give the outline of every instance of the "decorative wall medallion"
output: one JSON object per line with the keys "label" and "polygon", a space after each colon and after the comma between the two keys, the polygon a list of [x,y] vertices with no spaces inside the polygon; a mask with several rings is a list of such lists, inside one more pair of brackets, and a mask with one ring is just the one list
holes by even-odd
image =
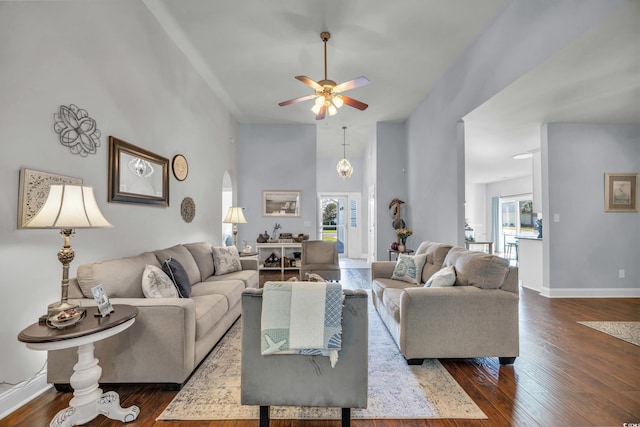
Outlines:
{"label": "decorative wall medallion", "polygon": [[179,154],[173,157],[172,166],[174,175],[179,181],[183,181],[187,178],[188,174],[188,164],[186,159],[183,155]]}
{"label": "decorative wall medallion", "polygon": [[69,148],[73,154],[78,154],[85,158],[89,154],[95,154],[100,144],[101,133],[97,128],[95,120],[89,117],[87,111],[72,104],[68,107],[63,105],[59,107],[59,112],[54,114],[54,130],[59,136],[60,143]]}
{"label": "decorative wall medallion", "polygon": [[54,184],[64,184],[81,185],[84,181],[80,178],[53,174],[24,168],[20,170],[19,184],[18,217],[18,229],[22,229],[38,212],[48,197],[49,191],[49,187]]}
{"label": "decorative wall medallion", "polygon": [[185,222],[190,223],[194,219],[195,215],[196,208],[194,200],[190,197],[185,197],[181,203],[181,213],[182,217]]}

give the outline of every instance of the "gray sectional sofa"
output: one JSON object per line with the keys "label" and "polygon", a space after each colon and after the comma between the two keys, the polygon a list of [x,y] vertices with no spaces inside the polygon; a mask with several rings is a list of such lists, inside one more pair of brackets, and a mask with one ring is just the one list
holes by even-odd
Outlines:
{"label": "gray sectional sofa", "polygon": [[[422,363],[423,358],[465,358],[498,356],[502,364],[513,363],[519,354],[519,293],[517,268],[509,266],[508,261],[496,256],[439,243],[424,241],[416,251],[416,255],[427,254],[427,261],[422,271],[421,284],[412,284],[392,278],[395,262],[382,261],[372,263],[372,299],[374,306],[409,364]],[[447,266],[453,266],[456,274],[454,287],[424,287],[424,283],[435,273]]]}
{"label": "gray sectional sofa", "polygon": [[[220,275],[215,273],[214,258],[211,244],[201,243],[183,244],[130,257],[87,264],[79,266],[77,277],[70,280],[69,289],[69,299],[78,302],[82,306],[96,306],[90,289],[97,284],[102,284],[112,304],[128,304],[138,308],[139,313],[134,324],[125,331],[95,344],[95,354],[102,368],[101,383],[161,383],[173,388],[179,388],[240,315],[242,294],[245,288],[259,288],[257,265],[256,259],[240,258],[241,270]],[[146,266],[151,265],[161,268],[161,264],[168,258],[178,261],[187,273],[191,287],[190,298],[145,298],[142,287],[142,276]],[[58,389],[65,389],[77,359],[76,349],[49,351],[47,375],[49,383],[54,383]]]}

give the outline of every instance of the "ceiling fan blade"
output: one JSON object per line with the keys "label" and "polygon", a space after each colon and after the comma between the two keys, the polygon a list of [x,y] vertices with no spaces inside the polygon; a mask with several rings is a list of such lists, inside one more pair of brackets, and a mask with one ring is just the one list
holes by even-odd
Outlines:
{"label": "ceiling fan blade", "polygon": [[334,92],[343,92],[348,90],[366,85],[370,83],[368,79],[364,76],[360,76],[352,80],[342,83],[338,85],[334,88]]}
{"label": "ceiling fan blade", "polygon": [[317,94],[313,94],[309,95],[303,96],[300,97],[285,101],[279,103],[278,105],[281,106],[285,106],[296,103],[312,99],[318,96]]}
{"label": "ceiling fan blade", "polygon": [[302,82],[316,90],[322,90],[323,88],[322,86],[310,78],[306,76],[295,76],[296,79]]}
{"label": "ceiling fan blade", "polygon": [[316,116],[316,120],[323,120],[325,117],[327,109],[326,105],[323,105]]}
{"label": "ceiling fan blade", "polygon": [[345,95],[341,95],[342,98],[345,104],[363,111],[364,110],[368,108],[368,104],[366,104],[362,102],[346,96]]}

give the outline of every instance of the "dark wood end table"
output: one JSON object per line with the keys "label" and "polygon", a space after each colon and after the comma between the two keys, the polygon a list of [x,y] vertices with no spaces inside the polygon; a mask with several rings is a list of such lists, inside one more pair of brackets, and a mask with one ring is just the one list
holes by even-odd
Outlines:
{"label": "dark wood end table", "polygon": [[135,321],[138,311],[136,307],[125,305],[113,305],[114,311],[107,317],[95,316],[98,311],[97,307],[86,307],[86,316],[78,323],[65,329],[53,329],[44,324],[35,323],[24,329],[18,336],[18,340],[25,343],[29,349],[45,351],[64,349],[78,346],[78,362],[74,366],[74,372],[70,379],[70,384],[74,390],[74,396],[69,403],[69,407],[60,411],[50,422],[51,427],[70,426],[87,423],[102,414],[112,419],[127,422],[135,420],[139,413],[139,409],[136,405],[125,409],[120,406],[120,397],[116,392],[112,391],[104,393],[99,387],[99,381],[102,371],[94,354],[94,343],[101,340],[112,336],[130,327]]}

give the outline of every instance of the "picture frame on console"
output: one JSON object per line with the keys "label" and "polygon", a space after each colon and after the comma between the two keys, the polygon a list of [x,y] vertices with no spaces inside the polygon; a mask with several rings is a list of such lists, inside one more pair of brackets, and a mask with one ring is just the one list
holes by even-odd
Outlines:
{"label": "picture frame on console", "polygon": [[299,217],[300,215],[301,191],[264,190],[262,197],[262,215],[272,217]]}
{"label": "picture frame on console", "polygon": [[109,178],[108,201],[125,203],[144,204],[159,206],[169,206],[169,159],[161,156],[112,136],[109,136]]}
{"label": "picture frame on console", "polygon": [[638,212],[638,173],[605,173],[605,212]]}

